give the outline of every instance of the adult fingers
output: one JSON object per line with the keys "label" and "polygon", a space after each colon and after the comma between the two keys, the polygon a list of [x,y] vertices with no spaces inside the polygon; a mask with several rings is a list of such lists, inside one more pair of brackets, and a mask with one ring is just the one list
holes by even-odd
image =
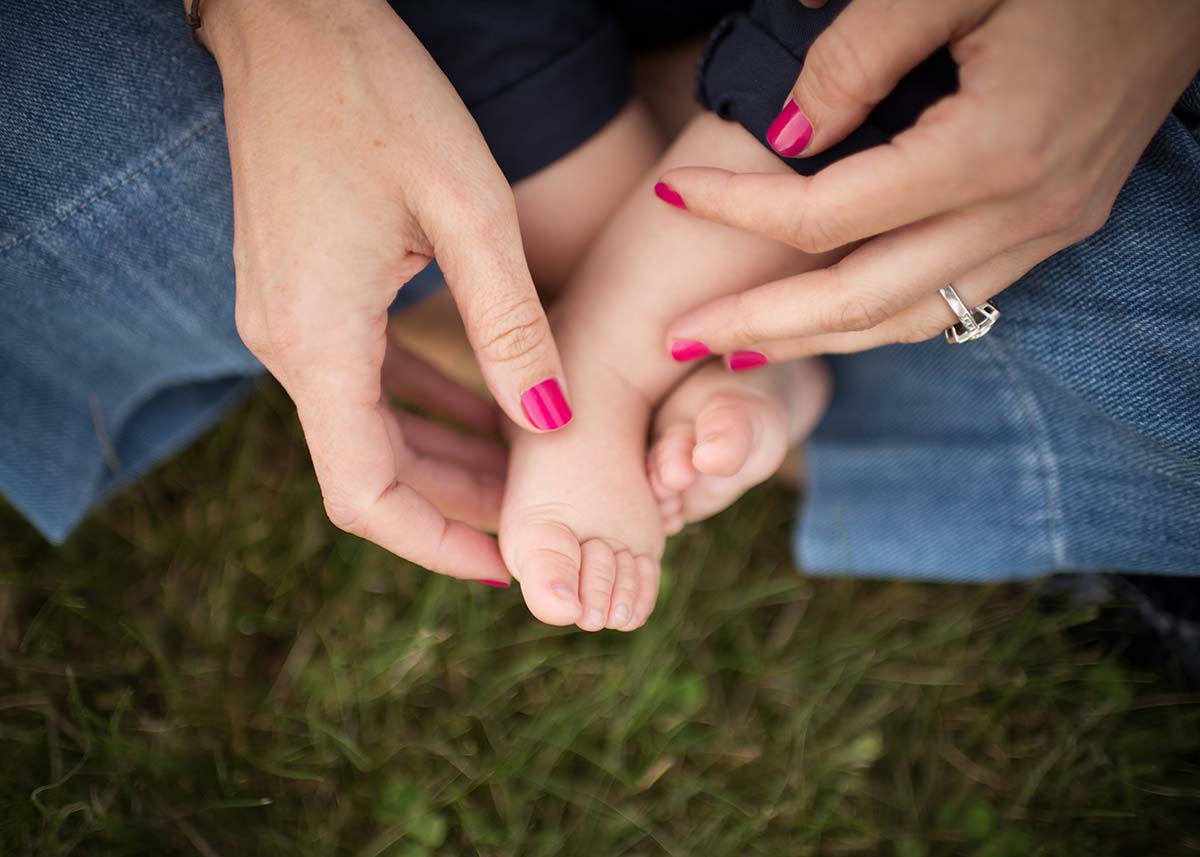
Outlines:
{"label": "adult fingers", "polygon": [[382,382],[384,390],[398,397],[403,403],[417,406],[485,435],[496,435],[499,429],[498,414],[493,403],[449,377],[413,353],[389,341],[382,369]]}
{"label": "adult fingers", "polygon": [[413,468],[425,490],[439,490],[444,501],[466,500],[477,485],[457,483],[447,478],[448,471],[431,467],[409,449],[389,409],[379,401],[377,388],[373,402],[346,392],[333,378],[314,377],[292,393],[323,493],[326,511],[334,524],[430,570],[459,578],[507,581],[510,577],[493,539],[462,521],[451,519],[407,481]]}
{"label": "adult fingers", "polygon": [[433,223],[426,226],[486,382],[499,405],[516,425],[541,432],[559,429],[570,421],[572,414],[567,399],[561,363],[549,324],[535,289],[525,259],[512,196],[506,189],[504,193],[476,193],[468,207],[453,199],[438,207]]}
{"label": "adult fingers", "polygon": [[997,4],[997,0],[944,0],[933,4],[923,0],[856,0],[847,6],[809,48],[802,70],[783,109],[768,130],[767,141],[781,156],[794,157],[821,152],[859,126],[868,113],[894,89],[899,79],[934,51],[969,31]]}
{"label": "adult fingers", "polygon": [[668,327],[668,343],[681,340],[701,342],[714,352],[727,353],[753,347],[754,343],[831,333],[847,333],[872,329],[928,294],[1020,241],[1018,236],[1006,244],[1000,237],[1014,232],[1004,222],[1010,214],[998,205],[987,209],[956,211],[887,233],[863,244],[836,264],[712,301],[685,315]]}
{"label": "adult fingers", "polygon": [[[752,349],[774,363],[820,354],[853,353],[891,344],[920,342],[943,336],[945,330],[959,320],[934,286],[929,293],[908,308],[869,330],[820,335],[756,344]],[[991,300],[1064,245],[1062,240],[1032,241],[997,256],[958,277],[953,283],[955,290],[965,305],[970,308]]]}
{"label": "adult fingers", "polygon": [[[403,481],[433,504],[443,515],[491,532],[496,532],[504,485],[505,473],[478,466],[486,456],[487,441],[458,437],[466,443],[454,443],[455,432],[385,406],[384,416],[386,429],[395,455],[397,470]],[[412,435],[416,431],[416,444]]]}
{"label": "adult fingers", "polygon": [[493,440],[466,435],[447,427],[415,415],[402,412],[394,412],[394,416],[408,446],[418,454],[455,463],[471,470],[483,472],[502,478],[506,474],[508,453],[504,446]]}
{"label": "adult fingers", "polygon": [[666,172],[659,183],[678,196],[676,204],[699,217],[772,238],[811,254],[822,253],[977,202],[1007,188],[1006,182],[1016,182],[1017,171],[1010,169],[994,181],[979,164],[1007,163],[994,158],[989,148],[995,144],[970,129],[969,112],[950,100],[924,117],[921,122],[886,143],[847,157],[810,176],[770,173],[735,173],[713,168],[685,167]]}

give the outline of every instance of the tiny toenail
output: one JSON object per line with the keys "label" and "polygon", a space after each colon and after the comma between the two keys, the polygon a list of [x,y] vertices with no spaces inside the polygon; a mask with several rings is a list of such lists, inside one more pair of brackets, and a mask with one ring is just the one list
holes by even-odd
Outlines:
{"label": "tiny toenail", "polygon": [[476,582],[489,586],[499,588],[509,588],[510,584],[507,582],[497,580],[485,579],[481,579]]}
{"label": "tiny toenail", "polygon": [[585,624],[598,627],[603,625],[604,621],[603,614],[597,609],[593,608],[588,610],[585,619]]}
{"label": "tiny toenail", "polygon": [[613,623],[619,627],[624,626],[628,621],[630,613],[629,614],[629,609],[625,604],[620,604],[613,610]]}
{"label": "tiny toenail", "polygon": [[552,590],[556,596],[562,599],[574,602],[578,600],[574,592],[568,585],[561,583],[557,583],[552,586]]}

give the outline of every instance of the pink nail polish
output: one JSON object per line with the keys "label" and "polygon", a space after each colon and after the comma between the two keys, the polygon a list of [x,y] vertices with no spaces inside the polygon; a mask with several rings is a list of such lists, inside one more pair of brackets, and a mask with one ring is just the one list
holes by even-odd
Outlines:
{"label": "pink nail polish", "polygon": [[785,157],[795,157],[801,155],[810,142],[813,132],[813,127],[810,121],[800,110],[794,100],[789,99],[785,106],[771,124],[766,135],[767,141],[776,152]]}
{"label": "pink nail polish", "polygon": [[522,409],[532,425],[539,430],[550,431],[562,428],[572,420],[572,412],[556,379],[551,378],[543,381],[527,389],[521,396]]}
{"label": "pink nail polish", "polygon": [[690,340],[679,340],[672,343],[670,350],[671,355],[674,360],[681,363],[694,361],[708,356],[713,352],[701,342]]}
{"label": "pink nail polish", "polygon": [[767,357],[760,352],[752,351],[735,351],[728,355],[728,368],[732,371],[744,371],[764,365],[768,362]]}
{"label": "pink nail polish", "polygon": [[655,184],[654,189],[656,196],[665,202],[677,208],[686,210],[687,207],[681,195],[667,184],[663,182],[659,182]]}
{"label": "pink nail polish", "polygon": [[504,589],[510,588],[510,584],[506,582],[502,581],[487,579],[481,579],[476,582],[489,586]]}

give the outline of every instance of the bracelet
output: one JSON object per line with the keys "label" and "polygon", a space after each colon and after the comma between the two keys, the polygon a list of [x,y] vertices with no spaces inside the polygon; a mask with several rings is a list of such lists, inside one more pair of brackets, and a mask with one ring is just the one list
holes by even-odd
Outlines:
{"label": "bracelet", "polygon": [[191,0],[190,8],[186,16],[188,25],[193,42],[202,47],[203,43],[200,40],[198,32],[203,24],[199,12],[200,0]]}

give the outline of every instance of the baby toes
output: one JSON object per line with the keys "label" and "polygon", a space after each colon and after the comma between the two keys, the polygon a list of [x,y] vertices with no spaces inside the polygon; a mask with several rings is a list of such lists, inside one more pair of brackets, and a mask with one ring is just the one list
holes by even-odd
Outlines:
{"label": "baby toes", "polygon": [[613,584],[607,627],[622,631],[634,619],[634,608],[638,601],[639,585],[637,563],[632,553],[627,550],[620,550],[615,553],[616,563],[616,574]]}
{"label": "baby toes", "polygon": [[656,480],[668,491],[678,493],[687,489],[695,479],[696,473],[692,460],[696,436],[690,423],[682,422],[670,426],[658,437],[651,452],[652,478]]}
{"label": "baby toes", "polygon": [[520,582],[522,594],[531,613],[543,623],[560,626],[574,624],[580,617],[579,583],[583,552],[579,541],[569,527],[557,522],[529,523],[519,529],[515,542],[506,553],[513,558],[511,569]]}
{"label": "baby toes", "polygon": [[692,463],[697,471],[711,476],[733,476],[741,470],[754,448],[756,436],[762,433],[758,410],[754,402],[739,396],[716,396],[703,408],[696,418],[695,434],[698,439],[692,455]]}
{"label": "baby toes", "polygon": [[605,627],[608,619],[614,584],[617,574],[617,559],[612,547],[601,539],[592,539],[583,543],[581,550],[580,591],[582,606],[582,615],[577,624],[580,629],[587,631],[599,631]]}
{"label": "baby toes", "polygon": [[632,619],[622,630],[630,631],[643,626],[654,609],[657,599],[660,576],[660,563],[647,556],[638,556],[635,561],[639,578],[637,599],[634,605]]}

